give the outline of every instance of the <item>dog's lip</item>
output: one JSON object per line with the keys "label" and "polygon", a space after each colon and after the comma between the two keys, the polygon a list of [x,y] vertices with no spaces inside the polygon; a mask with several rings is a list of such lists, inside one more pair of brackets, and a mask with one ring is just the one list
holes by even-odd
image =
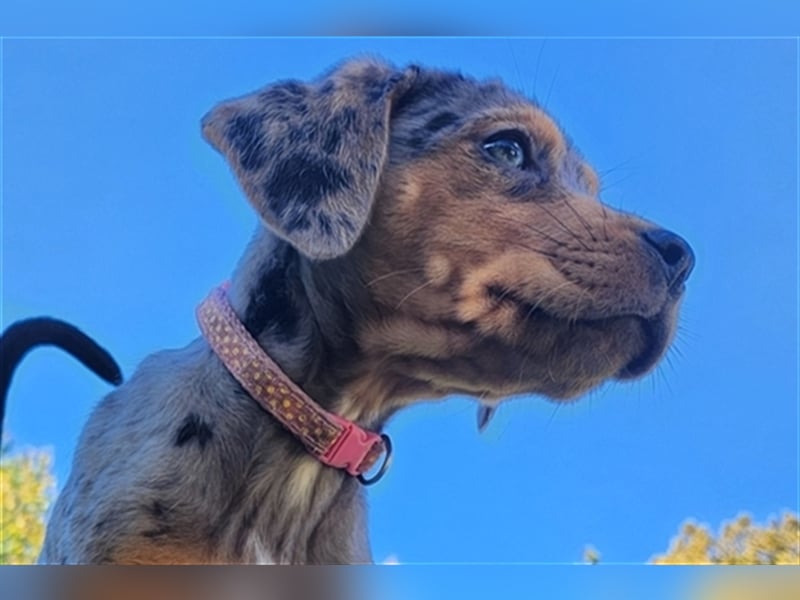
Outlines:
{"label": "dog's lip", "polygon": [[[660,359],[668,346],[670,333],[663,314],[660,313],[653,317],[649,318],[633,314],[622,314],[597,318],[569,319],[570,324],[597,327],[609,322],[621,319],[632,319],[637,321],[641,329],[644,340],[644,349],[639,353],[613,376],[619,380],[626,380],[638,378],[650,371]],[[513,291],[497,286],[489,286],[489,295],[500,301],[509,301],[519,306],[524,312],[526,320],[536,317],[541,317],[561,321],[567,321],[551,313],[536,304],[532,303]],[[677,301],[686,287],[682,284],[668,291],[669,298],[665,306]]]}
{"label": "dog's lip", "polygon": [[644,350],[636,356],[622,369],[617,373],[616,378],[622,380],[635,379],[649,372],[659,361],[668,347],[671,339],[672,331],[667,324],[669,320],[666,314],[670,307],[674,307],[680,300],[686,288],[683,281],[677,285],[673,285],[668,291],[668,298],[661,312],[654,317],[648,319],[644,318],[639,318],[641,328],[644,339]]}
{"label": "dog's lip", "polygon": [[662,318],[658,317],[651,319],[638,318],[644,339],[644,349],[616,374],[616,379],[625,380],[638,378],[650,371],[660,359],[667,347],[669,334]]}

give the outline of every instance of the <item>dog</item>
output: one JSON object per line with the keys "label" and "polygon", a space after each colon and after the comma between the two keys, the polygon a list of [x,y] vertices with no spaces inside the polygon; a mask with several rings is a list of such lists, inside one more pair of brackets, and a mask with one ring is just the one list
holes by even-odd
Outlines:
{"label": "dog", "polygon": [[[419,400],[466,394],[479,399],[483,423],[500,400],[516,394],[538,394],[559,402],[571,401],[606,381],[640,378],[656,365],[672,341],[685,284],[696,259],[682,237],[634,215],[613,210],[600,202],[598,176],[544,108],[496,81],[478,81],[462,74],[413,66],[401,69],[373,58],[347,60],[312,82],[283,81],[215,106],[202,120],[203,137],[226,158],[260,223],[227,287],[216,291],[199,311],[204,335],[182,349],[159,352],[145,359],[129,380],[100,401],[82,432],[69,479],[53,508],[40,563],[270,563],[333,564],[370,562],[362,483],[370,481],[355,463],[380,465],[390,449],[387,437],[378,435],[395,412]],[[363,433],[381,456],[331,467],[291,425],[308,419]],[[282,390],[282,400],[258,398],[263,387]],[[247,341],[233,348],[225,346],[240,333]],[[267,369],[242,373],[251,360]]]}

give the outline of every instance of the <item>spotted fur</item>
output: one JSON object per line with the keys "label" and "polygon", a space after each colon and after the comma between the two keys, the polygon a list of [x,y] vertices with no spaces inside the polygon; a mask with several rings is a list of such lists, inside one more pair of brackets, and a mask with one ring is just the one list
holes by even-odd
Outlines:
{"label": "spotted fur", "polygon": [[[496,81],[482,82],[454,73],[412,67],[401,69],[376,61],[354,59],[311,82],[285,81],[216,106],[202,121],[203,136],[225,157],[261,223],[231,279],[230,298],[246,327],[291,378],[324,407],[378,431],[395,411],[419,399],[468,393],[491,405],[514,393],[536,393],[559,401],[574,398],[607,380],[640,377],[654,366],[669,344],[692,255],[684,240],[639,218],[610,209],[599,202],[597,176],[551,117],[539,106]],[[52,513],[41,562],[222,562],[348,563],[370,561],[362,494],[357,480],[317,462],[243,391],[201,338],[183,349],[158,353],[145,360],[130,381],[106,397],[94,411],[81,437],[71,475]],[[525,169],[500,163],[487,153],[484,142],[503,131],[514,131],[528,147]]]}

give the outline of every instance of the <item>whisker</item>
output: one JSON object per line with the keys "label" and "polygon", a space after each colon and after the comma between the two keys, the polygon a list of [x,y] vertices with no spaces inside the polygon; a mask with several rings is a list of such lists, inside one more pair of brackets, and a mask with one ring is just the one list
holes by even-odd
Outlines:
{"label": "whisker", "polygon": [[609,242],[610,240],[607,230],[606,225],[608,218],[608,213],[605,204],[601,203],[601,207],[603,215],[602,221],[604,238],[605,242]]}
{"label": "whisker", "polygon": [[[501,219],[503,218],[497,220],[511,225],[524,227],[554,243],[560,246],[565,245],[561,241],[551,236],[542,230],[527,223],[522,223],[508,219]],[[520,242],[515,242],[506,238],[497,238],[497,240],[506,243],[514,243],[526,249],[554,258],[558,258],[559,257],[546,251],[530,246],[524,245]]]}
{"label": "whisker", "polygon": [[518,373],[516,388],[518,391],[521,387],[524,373],[524,370],[528,363],[528,359],[529,359],[532,353],[525,351],[523,355]]}
{"label": "whisker", "polygon": [[622,161],[607,169],[602,170],[598,172],[598,176],[602,177],[618,170],[624,168],[628,165],[633,162],[633,158],[629,158]]}
{"label": "whisker", "polygon": [[676,372],[674,361],[673,363],[672,348],[664,354],[664,362],[670,369],[673,373]]}
{"label": "whisker", "polygon": [[497,240],[510,245],[522,248],[529,251],[554,259],[560,258],[555,254],[542,250],[541,250],[518,241],[512,240],[502,239],[504,240]]}
{"label": "whisker", "polygon": [[497,302],[501,302],[513,291],[509,288],[505,288],[504,286],[503,291],[500,295],[496,297]]}
{"label": "whisker", "polygon": [[633,176],[629,174],[612,182],[608,183],[601,179],[601,184],[600,191],[606,191],[617,185],[622,184]]}
{"label": "whisker", "polygon": [[679,322],[677,329],[678,339],[682,338],[686,338],[692,341],[696,341],[700,340],[700,336],[695,332],[690,329],[683,324]]}
{"label": "whisker", "polygon": [[572,205],[567,198],[566,203],[567,207],[571,210],[576,217],[583,225],[591,237],[592,241],[597,242],[597,240],[594,235],[588,223]]}
{"label": "whisker", "polygon": [[545,427],[545,431],[548,431],[550,427],[554,421],[556,415],[564,404],[561,402],[557,402],[552,412],[550,417],[547,422]]}
{"label": "whisker", "polygon": [[526,95],[523,78],[522,78],[517,59],[511,40],[506,40],[507,42],[508,48],[511,54],[517,80],[518,85],[522,94]]}
{"label": "whisker", "polygon": [[569,320],[570,323],[575,324],[580,317],[581,307],[581,303],[578,301],[583,299],[584,296],[588,295],[588,292],[576,284],[577,290],[581,295],[580,299],[573,299],[574,308],[572,317]]}
{"label": "whisker", "polygon": [[526,320],[538,309],[542,302],[548,299],[560,289],[573,283],[569,281],[565,281],[549,291],[537,300],[536,304],[532,305],[523,320]]}
{"label": "whisker", "polygon": [[[674,396],[674,392],[669,382],[669,380],[661,364],[659,364],[656,369],[656,371],[666,387],[670,396]],[[672,367],[671,363],[669,363],[669,359],[667,355],[667,361],[670,365]],[[673,369],[674,372],[674,366]]]}
{"label": "whisker", "polygon": [[600,353],[600,357],[601,355],[605,361],[607,367],[609,371],[610,372],[614,372],[618,370],[618,368],[613,365],[609,356],[605,353]]}
{"label": "whisker", "polygon": [[535,100],[536,97],[536,84],[538,79],[538,75],[540,71],[540,66],[542,55],[547,41],[546,39],[542,41],[540,46],[535,65],[534,77],[532,91],[532,95]]}
{"label": "whisker", "polygon": [[527,223],[521,223],[514,221],[508,220],[505,222],[512,223],[515,225],[520,225],[544,237],[548,240],[560,246],[564,245],[561,241],[553,237],[542,230],[534,226]]}
{"label": "whisker", "polygon": [[[679,358],[684,359],[684,356],[682,352],[678,346],[674,343],[673,343],[669,351],[670,352],[674,352]],[[669,353],[667,355],[668,359],[669,357]],[[676,342],[678,341],[676,338]]]}
{"label": "whisker", "polygon": [[554,382],[558,381],[557,380],[553,373],[553,366],[552,364],[553,356],[550,356],[548,361],[546,365],[548,377],[549,377],[550,381]]}
{"label": "whisker", "polygon": [[543,105],[546,109],[549,99],[550,95],[554,87],[557,78],[559,73],[560,65],[557,65],[547,93]]}
{"label": "whisker", "polygon": [[434,281],[427,281],[412,290],[401,299],[395,307],[397,311],[403,303],[414,294],[431,285]]}
{"label": "whisker", "polygon": [[585,250],[589,251],[590,249],[577,234],[573,231],[556,216],[552,212],[548,210],[544,204],[538,204],[537,206],[543,210],[567,232],[571,235],[583,246]]}
{"label": "whisker", "polygon": [[369,287],[374,284],[384,279],[398,275],[407,273],[424,271],[424,268],[420,267],[421,268],[414,268],[398,270],[382,275],[373,279],[367,283],[364,283],[365,287]]}

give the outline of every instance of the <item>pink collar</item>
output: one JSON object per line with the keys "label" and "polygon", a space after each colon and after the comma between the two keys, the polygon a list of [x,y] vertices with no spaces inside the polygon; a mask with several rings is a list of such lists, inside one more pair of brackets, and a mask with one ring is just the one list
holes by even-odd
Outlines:
{"label": "pink collar", "polygon": [[[197,309],[197,318],[205,339],[232,375],[259,404],[305,445],[308,451],[324,464],[344,470],[366,485],[377,482],[387,470],[391,455],[391,440],[385,433],[380,435],[366,431],[354,423],[323,409],[290,380],[249,334],[229,304],[225,290],[227,285],[213,290]],[[385,457],[378,472],[368,480],[363,474],[374,466],[385,452]]]}

